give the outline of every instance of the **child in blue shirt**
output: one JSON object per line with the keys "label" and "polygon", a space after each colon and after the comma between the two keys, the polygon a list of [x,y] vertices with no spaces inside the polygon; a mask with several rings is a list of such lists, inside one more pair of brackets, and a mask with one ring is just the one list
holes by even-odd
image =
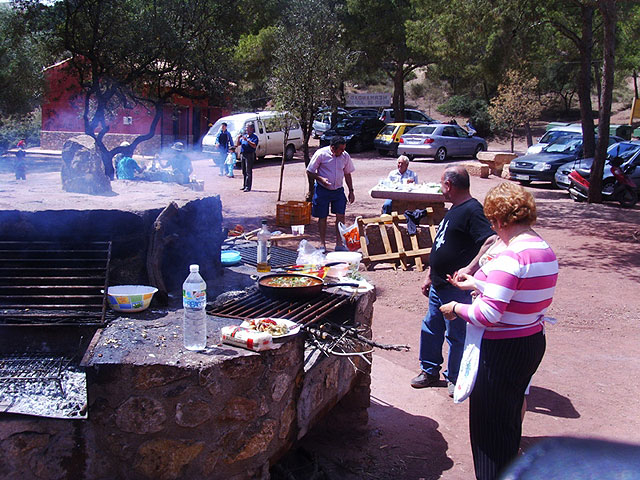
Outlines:
{"label": "child in blue shirt", "polygon": [[230,178],[234,178],[233,170],[237,160],[235,149],[235,146],[230,146],[225,160],[224,164],[226,168],[226,175]]}

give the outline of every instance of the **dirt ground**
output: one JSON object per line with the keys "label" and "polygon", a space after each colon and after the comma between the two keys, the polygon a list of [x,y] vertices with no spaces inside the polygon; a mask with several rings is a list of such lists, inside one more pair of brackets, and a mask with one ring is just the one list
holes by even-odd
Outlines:
{"label": "dirt ground", "polygon": [[[559,320],[547,329],[547,352],[534,378],[523,428],[523,450],[547,436],[597,437],[640,444],[639,385],[635,379],[640,378],[640,294],[640,206],[624,211],[615,204],[593,205],[573,203],[564,192],[542,185],[531,185],[539,209],[537,230],[553,247],[560,261],[560,277],[554,301],[547,314]],[[375,351],[374,355],[368,428],[361,430],[313,431],[302,444],[303,450],[318,461],[330,479],[473,479],[473,466],[468,437],[467,404],[454,405],[444,388],[412,389],[408,382],[418,371],[419,326],[426,309],[426,299],[419,290],[424,274],[415,270],[403,271],[385,264],[363,274],[376,286],[377,298],[374,314],[374,338],[382,343],[411,345],[410,352]],[[220,177],[209,159],[194,160],[196,178],[205,181],[205,192],[196,193],[179,186],[113,181],[114,195],[98,197],[64,193],[60,187],[59,163],[51,160],[28,162],[27,182],[16,182],[7,163],[0,164],[0,209],[14,209],[117,208],[164,205],[173,199],[186,201],[199,195],[220,194],[226,227],[240,223],[248,229],[257,227],[263,217],[274,227],[280,163],[274,158],[256,164],[253,192],[241,192],[242,176],[237,170],[235,179]],[[395,159],[369,152],[355,155],[355,203],[347,208],[347,221],[352,223],[357,215],[377,216],[382,202],[369,196],[370,189],[395,166]],[[286,165],[282,200],[302,200],[305,192],[304,165],[300,158]],[[410,165],[422,181],[438,181],[446,164],[417,160]],[[504,180],[493,177],[486,179],[472,177],[472,194],[481,201],[489,188]],[[314,223],[306,227],[312,243],[318,245],[317,229]],[[502,150],[505,146],[490,143],[489,150]]]}

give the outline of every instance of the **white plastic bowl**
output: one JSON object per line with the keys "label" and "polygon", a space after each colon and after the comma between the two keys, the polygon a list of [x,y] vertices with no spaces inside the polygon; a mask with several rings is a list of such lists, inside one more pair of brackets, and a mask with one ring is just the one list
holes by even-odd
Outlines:
{"label": "white plastic bowl", "polygon": [[154,294],[158,291],[156,287],[139,285],[121,285],[109,287],[107,292],[109,304],[113,310],[121,312],[137,312],[142,311],[149,307],[151,301]]}

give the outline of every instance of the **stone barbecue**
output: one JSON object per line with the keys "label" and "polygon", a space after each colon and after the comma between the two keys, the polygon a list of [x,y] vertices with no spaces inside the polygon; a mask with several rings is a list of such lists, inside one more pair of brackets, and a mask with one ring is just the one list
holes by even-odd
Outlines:
{"label": "stone barbecue", "polygon": [[[180,296],[174,295],[184,277],[189,263],[200,263],[208,284],[210,299],[227,289],[242,289],[254,283],[246,267],[227,274],[218,261],[223,237],[220,198],[207,197],[171,207],[140,210],[0,212],[0,240],[47,237],[108,238],[112,243],[110,284],[149,283],[152,277],[164,283],[165,297],[160,296],[145,313],[115,316],[105,327],[95,330],[79,365],[86,371],[87,419],[68,420],[12,414],[0,415],[1,477],[8,479],[40,478],[139,479],[230,479],[269,478],[269,467],[330,411],[334,421],[366,422],[366,410],[369,404],[370,354],[347,357],[328,356],[306,342],[304,332],[281,343],[277,349],[256,353],[218,343],[220,327],[239,323],[231,318],[208,315],[208,348],[202,352],[188,352],[182,345],[182,310],[174,306]],[[369,336],[375,292],[367,292],[354,299],[349,319]],[[185,256],[185,244],[201,245],[201,258]],[[365,345],[353,343],[353,351],[366,351]],[[170,212],[170,220],[159,225],[158,219]],[[60,334],[51,333],[51,343]],[[178,237],[180,242],[163,241]]]}

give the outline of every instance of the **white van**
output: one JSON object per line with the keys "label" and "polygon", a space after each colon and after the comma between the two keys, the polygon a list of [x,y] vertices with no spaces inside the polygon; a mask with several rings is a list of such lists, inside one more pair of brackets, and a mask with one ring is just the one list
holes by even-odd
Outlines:
{"label": "white van", "polygon": [[560,125],[549,128],[543,136],[534,144],[527,149],[527,154],[533,154],[540,153],[544,147],[561,137],[566,135],[577,134],[582,135],[582,125],[578,123],[576,124],[570,124]]}
{"label": "white van", "polygon": [[[215,145],[217,136],[223,123],[227,123],[227,128],[235,142],[240,133],[245,130],[248,124],[253,124],[259,140],[256,152],[256,156],[261,159],[268,155],[281,156],[283,152],[284,134],[283,127],[281,123],[284,113],[275,111],[264,111],[260,112],[235,114],[218,119],[202,139],[202,152],[215,153],[217,149]],[[289,131],[286,149],[286,159],[291,160],[297,150],[303,146],[303,135],[298,121],[293,117],[293,123]]]}

